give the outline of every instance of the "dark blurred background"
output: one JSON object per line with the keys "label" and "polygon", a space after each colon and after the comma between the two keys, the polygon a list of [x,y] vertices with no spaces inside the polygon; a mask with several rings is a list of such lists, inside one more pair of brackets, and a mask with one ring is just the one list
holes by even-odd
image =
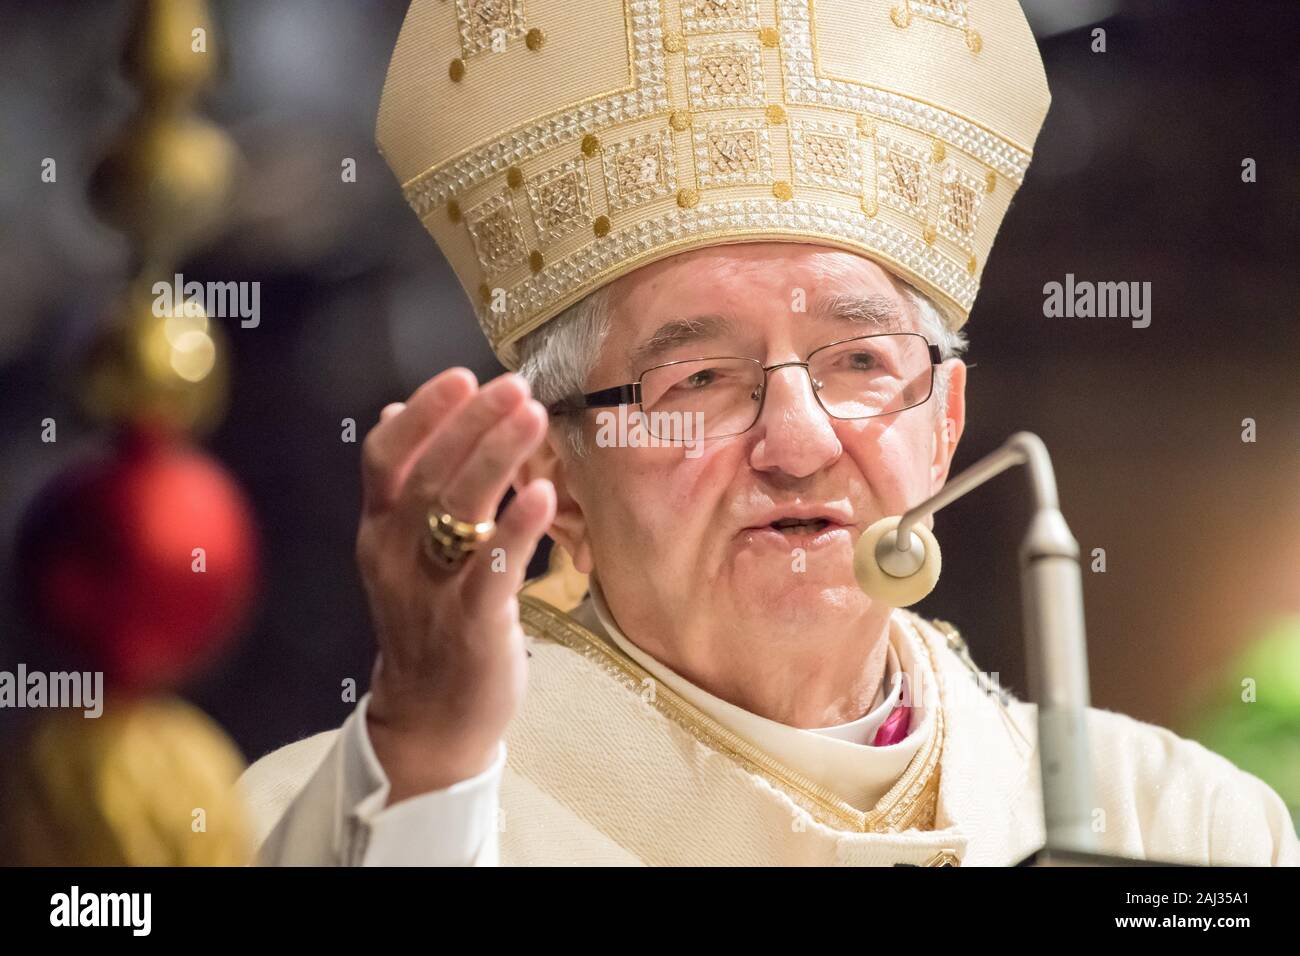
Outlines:
{"label": "dark blurred background", "polygon": [[[1300,641],[1300,142],[1300,4],[1290,0],[1035,0],[1024,4],[1039,39],[1054,100],[1026,182],[1004,224],[970,322],[969,424],[954,470],[971,463],[1020,428],[1038,432],[1054,454],[1064,511],[1086,555],[1105,548],[1106,573],[1084,571],[1093,704],[1210,739],[1204,718],[1237,702],[1241,680],[1279,677],[1243,672],[1242,656],[1267,632]],[[234,650],[188,689],[188,697],[219,720],[250,760],[299,736],[338,725],[353,706],[341,700],[341,680],[367,685],[373,642],[351,554],[360,495],[357,445],[340,442],[341,420],[353,417],[363,435],[385,403],[401,399],[440,368],[463,363],[485,378],[499,372],[455,280],[375,151],[371,134],[385,69],[405,8],[405,0],[232,0],[212,4],[223,70],[200,109],[232,133],[247,162],[226,230],[181,268],[187,279],[261,281],[261,326],[227,329],[232,391],[227,416],[203,444],[242,484],[254,508],[264,557],[256,606]],[[0,667],[12,668],[22,649],[40,641],[17,614],[11,543],[25,508],[51,476],[104,446],[104,430],[78,421],[68,388],[78,353],[121,287],[129,259],[125,241],[94,218],[86,199],[86,180],[104,146],[135,105],[117,66],[130,3],[0,3],[0,528],[7,546],[1,551]],[[1021,476],[1011,474],[947,510],[936,524],[946,548],[944,578],[920,610],[957,624],[981,665],[1025,693],[1016,550],[1027,513]],[[1043,284],[1077,279],[1152,282],[1152,325],[1136,330],[1127,319],[1043,318]],[[1295,738],[1259,767],[1296,807],[1300,761]],[[59,157],[59,183],[38,182],[42,157]],[[58,443],[40,442],[40,421],[49,415],[61,423]],[[1300,653],[1279,664],[1300,689]],[[1257,421],[1258,442],[1242,443],[1242,419]],[[355,158],[357,182],[341,182],[340,162]],[[1256,160],[1258,182],[1242,183],[1242,160]],[[1090,51],[1095,26],[1106,29],[1106,53]]]}

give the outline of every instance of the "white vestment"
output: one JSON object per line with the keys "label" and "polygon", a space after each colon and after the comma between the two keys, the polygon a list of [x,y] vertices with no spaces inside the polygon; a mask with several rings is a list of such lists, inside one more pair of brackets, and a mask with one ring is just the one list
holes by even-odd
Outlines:
{"label": "white vestment", "polygon": [[[888,679],[870,714],[842,727],[805,730],[777,724],[713,697],[648,656],[618,631],[596,587],[571,614],[531,596],[520,597],[520,610],[530,652],[527,693],[493,767],[471,780],[385,808],[388,786],[365,734],[364,701],[342,727],[283,747],[255,763],[240,782],[251,807],[263,862],[308,865],[465,862],[512,865],[1007,865],[1021,861],[1044,843],[1034,708],[978,679],[960,637],[951,626],[897,610],[890,623],[890,675],[904,671],[913,709],[907,738],[884,748],[862,745],[891,709],[901,687]],[[1199,864],[1300,865],[1300,843],[1284,802],[1268,785],[1194,742],[1120,714],[1091,708],[1087,727],[1094,771],[1098,851],[1130,857]]]}

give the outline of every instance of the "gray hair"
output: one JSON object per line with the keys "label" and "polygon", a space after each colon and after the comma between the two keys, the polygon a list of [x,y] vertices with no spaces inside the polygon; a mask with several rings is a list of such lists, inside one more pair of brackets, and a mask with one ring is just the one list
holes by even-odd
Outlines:
{"label": "gray hair", "polygon": [[[520,361],[518,372],[528,383],[534,398],[545,406],[580,396],[587,391],[587,382],[598,361],[603,343],[610,330],[610,286],[606,285],[592,292],[520,340],[517,349]],[[580,416],[565,414],[555,419],[564,430],[571,450],[576,457],[583,457],[586,452]]]}
{"label": "gray hair", "polygon": [[[598,361],[603,343],[611,328],[609,285],[593,291],[518,342],[519,374],[527,380],[534,397],[545,406],[579,396],[587,390],[587,382]],[[904,280],[895,277],[907,299],[915,308],[917,329],[931,342],[939,346],[944,361],[962,354],[969,344],[962,333],[947,326],[940,310],[931,298]],[[564,431],[570,448],[577,458],[586,454],[581,420],[577,415],[563,415],[556,419]],[[940,419],[946,414],[949,371],[941,367],[935,377],[936,413]]]}

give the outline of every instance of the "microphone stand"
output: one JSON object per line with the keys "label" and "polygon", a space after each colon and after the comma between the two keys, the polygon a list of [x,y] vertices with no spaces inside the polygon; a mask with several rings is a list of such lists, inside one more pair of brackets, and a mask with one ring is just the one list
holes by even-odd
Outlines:
{"label": "microphone stand", "polygon": [[1013,466],[1023,465],[1028,469],[1034,512],[1019,551],[1026,646],[1031,695],[1037,701],[1038,739],[1046,842],[1044,848],[1018,864],[1036,866],[1066,864],[1132,865],[1147,862],[1098,854],[1092,819],[1095,804],[1086,725],[1089,691],[1079,549],[1060,510],[1053,468],[1045,444],[1033,433],[1019,431],[1002,446],[950,480],[940,492],[903,514],[892,546],[902,553],[912,546],[911,526]]}

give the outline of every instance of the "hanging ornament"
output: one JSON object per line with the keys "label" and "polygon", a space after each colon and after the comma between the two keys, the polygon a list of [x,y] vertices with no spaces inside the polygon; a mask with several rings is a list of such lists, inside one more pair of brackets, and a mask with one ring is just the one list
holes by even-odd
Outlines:
{"label": "hanging ornament", "polygon": [[196,671],[230,641],[247,612],[257,573],[256,537],[250,510],[239,488],[214,460],[195,449],[169,444],[154,433],[135,428],[121,434],[110,456],[67,472],[48,487],[30,510],[20,542],[21,591],[40,632],[79,651],[116,688],[139,690],[173,686]]}
{"label": "hanging ornament", "polygon": [[234,785],[243,767],[242,757],[218,726],[197,709],[174,698],[127,701],[110,699],[101,717],[87,720],[79,711],[53,711],[43,716],[20,746],[6,753],[0,768],[0,857],[10,864],[64,866],[168,866],[241,865],[252,861],[250,829]]}
{"label": "hanging ornament", "polygon": [[226,340],[195,299],[174,303],[170,283],[165,283],[167,294],[157,294],[142,282],[133,283],[112,319],[90,348],[80,379],[78,399],[83,410],[91,419],[103,423],[131,422],[177,432],[209,432],[224,416],[228,399],[228,374],[224,358]]}
{"label": "hanging ornament", "polygon": [[166,264],[177,262],[221,227],[242,161],[232,139],[225,131],[193,110],[193,102],[215,72],[216,53],[206,4],[200,0],[142,0],[137,4],[123,54],[123,71],[138,93],[141,107],[114,138],[92,174],[90,188],[91,205],[105,222],[129,238],[142,274],[165,279]]}

